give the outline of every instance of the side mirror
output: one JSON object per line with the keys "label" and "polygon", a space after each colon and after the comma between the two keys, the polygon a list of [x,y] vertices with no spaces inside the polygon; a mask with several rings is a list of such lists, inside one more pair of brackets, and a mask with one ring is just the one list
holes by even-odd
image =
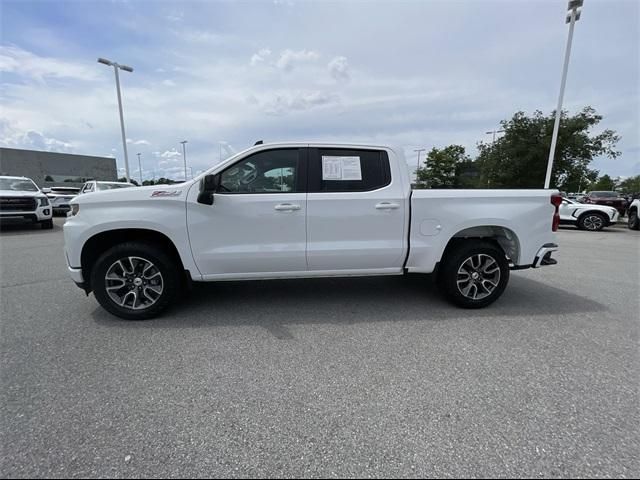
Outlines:
{"label": "side mirror", "polygon": [[220,179],[219,175],[206,175],[201,182],[200,192],[197,199],[198,203],[209,205],[213,205],[214,201],[214,194],[218,188]]}
{"label": "side mirror", "polygon": [[46,193],[45,194],[51,193],[51,188],[45,187],[41,189],[42,193]]}

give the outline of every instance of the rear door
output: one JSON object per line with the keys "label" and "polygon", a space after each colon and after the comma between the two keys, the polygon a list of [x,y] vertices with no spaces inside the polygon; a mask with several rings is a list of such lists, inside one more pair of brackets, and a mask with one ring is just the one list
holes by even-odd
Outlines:
{"label": "rear door", "polygon": [[406,253],[404,228],[407,211],[401,179],[393,177],[388,155],[385,150],[323,148],[309,148],[307,218],[307,264],[310,271],[379,271],[400,270]]}

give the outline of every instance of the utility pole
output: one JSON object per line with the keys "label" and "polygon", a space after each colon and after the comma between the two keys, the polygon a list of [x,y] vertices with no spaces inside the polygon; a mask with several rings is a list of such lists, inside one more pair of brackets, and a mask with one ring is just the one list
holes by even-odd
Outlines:
{"label": "utility pole", "polygon": [[492,144],[495,144],[496,134],[497,133],[502,133],[506,131],[504,130],[492,130],[494,131],[489,131],[485,133],[487,134],[491,134],[493,135],[492,140]]}
{"label": "utility pole", "polygon": [[570,56],[575,23],[580,17],[581,12],[579,7],[582,7],[584,0],[569,0],[567,9],[571,11],[566,18],[566,23],[570,24],[566,48],[559,96],[550,149],[544,187],[546,189],[550,188],[550,183],[560,123],[562,111],[562,107]]}
{"label": "utility pole", "polygon": [[417,159],[416,178],[416,184],[418,180],[418,172],[420,168],[420,153],[425,151],[427,150],[424,148],[419,149],[414,149],[414,152],[417,152]]}

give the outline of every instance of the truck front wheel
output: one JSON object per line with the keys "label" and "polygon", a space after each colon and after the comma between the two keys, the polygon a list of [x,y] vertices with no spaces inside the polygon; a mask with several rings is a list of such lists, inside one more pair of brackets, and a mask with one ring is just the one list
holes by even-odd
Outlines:
{"label": "truck front wheel", "polygon": [[176,262],[163,250],[153,245],[135,242],[128,242],[114,246],[99,257],[91,271],[91,283],[96,299],[107,311],[121,318],[129,320],[142,320],[155,317],[168,308],[175,298],[179,287],[179,275],[175,266]]}
{"label": "truck front wheel", "polygon": [[440,267],[438,279],[439,285],[444,294],[455,304],[464,308],[480,308],[490,305],[502,295],[508,283],[510,271],[508,262],[504,253],[500,248],[491,242],[467,240],[449,249],[443,262]]}

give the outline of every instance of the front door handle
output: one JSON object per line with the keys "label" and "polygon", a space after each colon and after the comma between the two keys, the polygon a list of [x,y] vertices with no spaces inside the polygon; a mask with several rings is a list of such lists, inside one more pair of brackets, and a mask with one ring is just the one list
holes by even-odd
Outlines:
{"label": "front door handle", "polygon": [[282,204],[278,204],[273,208],[277,211],[294,211],[299,210],[301,209],[300,205],[286,203]]}
{"label": "front door handle", "polygon": [[375,208],[379,210],[386,210],[397,209],[401,206],[400,205],[396,203],[386,202],[382,202],[377,204]]}

